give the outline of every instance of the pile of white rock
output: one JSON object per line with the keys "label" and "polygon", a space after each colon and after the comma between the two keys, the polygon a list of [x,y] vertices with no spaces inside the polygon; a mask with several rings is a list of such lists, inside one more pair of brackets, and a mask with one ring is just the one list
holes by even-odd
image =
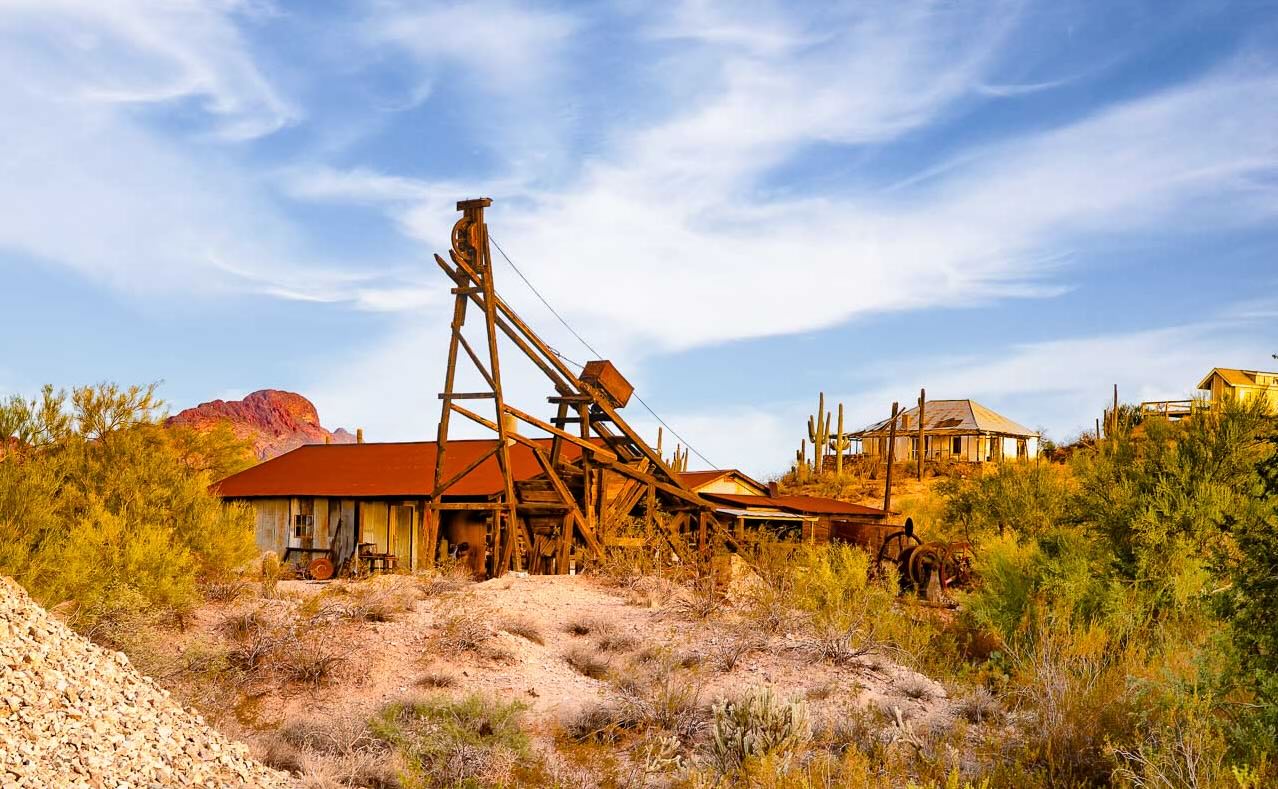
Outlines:
{"label": "pile of white rock", "polygon": [[0,787],[137,788],[181,786],[216,787],[293,787],[291,777],[253,762],[246,746],[221,735],[169,697],[169,693],[132,669],[125,654],[102,649],[73,632],[42,609],[12,579],[0,578]]}

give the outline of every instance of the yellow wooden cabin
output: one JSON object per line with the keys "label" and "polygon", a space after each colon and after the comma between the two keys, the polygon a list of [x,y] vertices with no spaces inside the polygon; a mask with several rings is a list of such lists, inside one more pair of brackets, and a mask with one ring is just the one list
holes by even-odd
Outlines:
{"label": "yellow wooden cabin", "polygon": [[1198,384],[1197,388],[1208,392],[1211,403],[1222,403],[1229,399],[1244,402],[1257,398],[1265,398],[1271,411],[1278,412],[1278,372],[1271,372],[1225,368],[1213,368]]}

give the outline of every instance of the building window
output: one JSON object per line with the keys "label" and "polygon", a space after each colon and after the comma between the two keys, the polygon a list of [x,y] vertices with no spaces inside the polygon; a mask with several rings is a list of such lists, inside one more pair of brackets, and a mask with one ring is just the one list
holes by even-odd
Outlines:
{"label": "building window", "polygon": [[314,519],[312,515],[304,514],[296,514],[294,520],[294,536],[301,539],[312,538],[314,531]]}
{"label": "building window", "polygon": [[962,455],[962,438],[959,436],[954,436],[951,440],[951,454],[956,455]]}

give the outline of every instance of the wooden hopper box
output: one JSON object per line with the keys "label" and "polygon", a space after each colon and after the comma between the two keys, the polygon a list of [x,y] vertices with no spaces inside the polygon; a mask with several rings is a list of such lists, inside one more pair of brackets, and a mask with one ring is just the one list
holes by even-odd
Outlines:
{"label": "wooden hopper box", "polygon": [[625,407],[635,388],[628,382],[609,360],[594,360],[586,363],[580,376],[581,381],[602,391],[609,399],[613,407],[618,408]]}

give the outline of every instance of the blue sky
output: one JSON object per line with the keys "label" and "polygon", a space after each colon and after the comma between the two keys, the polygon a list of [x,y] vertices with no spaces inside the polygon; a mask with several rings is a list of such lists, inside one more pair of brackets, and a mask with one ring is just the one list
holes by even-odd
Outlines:
{"label": "blue sky", "polygon": [[[971,397],[1060,439],[1089,427],[1116,382],[1126,400],[1187,396],[1210,366],[1272,367],[1278,344],[1278,9],[1274,2],[826,3],[667,2],[533,3],[3,0],[0,24],[0,391],[32,393],[43,383],[160,381],[173,409],[273,386],[313,398],[327,426],[363,427],[373,441],[432,436],[447,333],[448,285],[430,259],[445,248],[457,198],[492,196],[491,235],[591,344],[619,363],[649,403],[713,463],[768,475],[791,459],[819,390],[847,405],[849,425],[876,421],[894,399]],[[498,288],[568,358],[589,357],[499,259]],[[544,393],[534,370],[507,355],[508,389],[536,411]],[[631,408],[636,425],[655,433],[647,413]]]}

